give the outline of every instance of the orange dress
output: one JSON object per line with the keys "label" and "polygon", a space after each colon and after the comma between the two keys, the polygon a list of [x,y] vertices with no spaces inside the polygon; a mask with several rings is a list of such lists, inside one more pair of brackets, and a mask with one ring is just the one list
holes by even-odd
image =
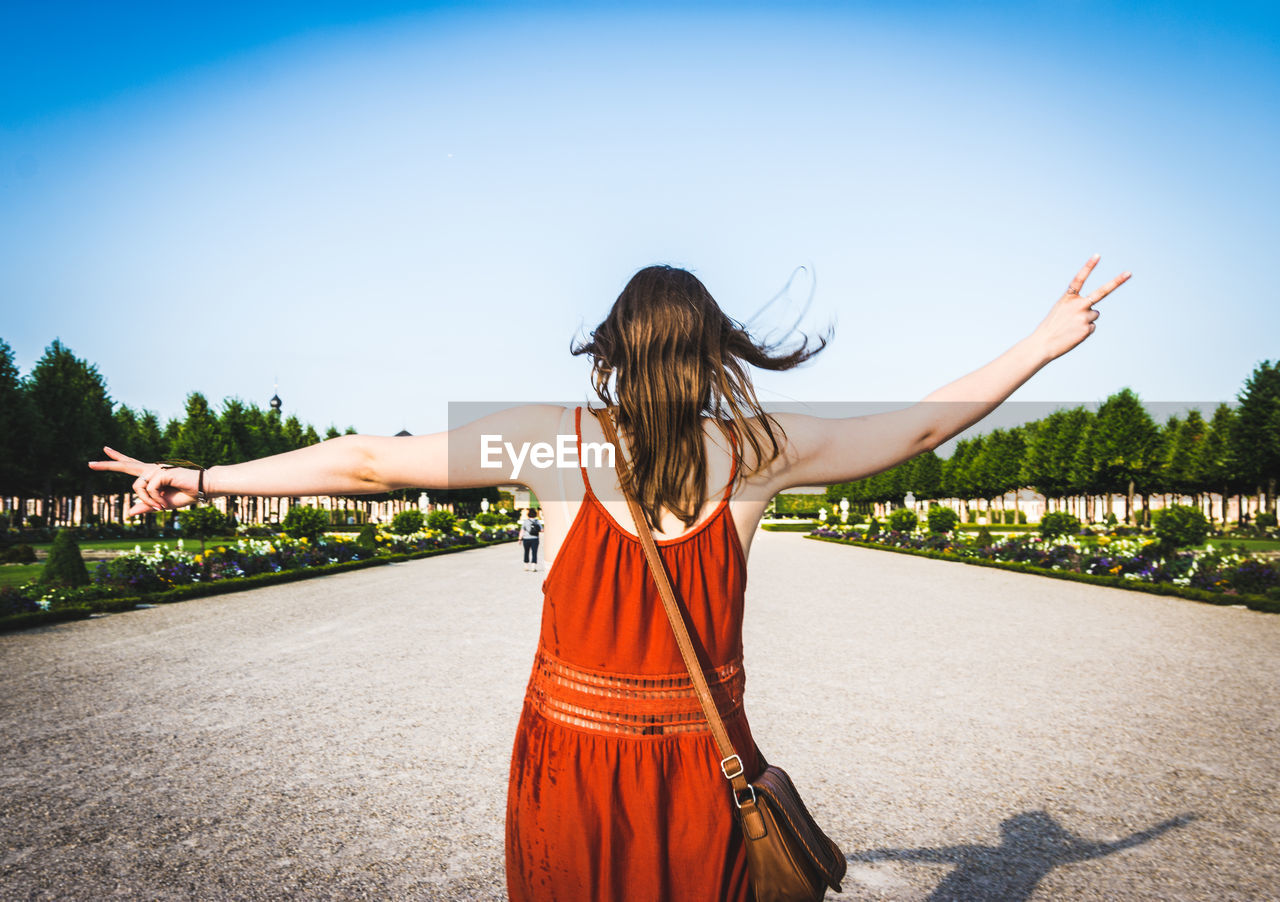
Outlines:
{"label": "orange dress", "polygon": [[[513,749],[506,821],[506,873],[510,899],[567,902],[686,900],[709,902],[750,899],[746,859],[727,781],[718,770],[720,757],[684,665],[638,538],[621,527],[600,503],[583,468],[584,500],[546,579],[540,641]],[[657,542],[727,729],[749,776],[760,771],[759,758],[743,709],[742,618],[747,565],[728,504],[733,478],[713,515],[679,538]],[[581,462],[581,407],[574,418]]]}

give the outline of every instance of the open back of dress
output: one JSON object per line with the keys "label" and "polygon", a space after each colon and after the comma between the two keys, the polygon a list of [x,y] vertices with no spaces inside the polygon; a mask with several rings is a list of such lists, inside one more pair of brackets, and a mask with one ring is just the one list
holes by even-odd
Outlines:
{"label": "open back of dress", "polygon": [[[506,872],[510,899],[577,902],[750,899],[746,862],[728,785],[718,768],[720,757],[679,652],[639,539],[617,523],[594,493],[584,468],[584,500],[547,576],[539,645],[513,750],[507,807]],[[727,729],[749,775],[760,768],[743,707],[742,618],[747,566],[728,503],[733,477],[713,515],[679,538],[657,542]],[[581,408],[576,409],[575,424],[581,462]]]}

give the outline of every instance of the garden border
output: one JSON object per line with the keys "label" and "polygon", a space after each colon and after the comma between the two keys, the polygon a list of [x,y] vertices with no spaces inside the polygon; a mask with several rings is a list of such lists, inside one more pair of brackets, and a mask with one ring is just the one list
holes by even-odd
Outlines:
{"label": "garden border", "polygon": [[1181,598],[1187,600],[1222,606],[1240,605],[1263,613],[1280,614],[1280,601],[1273,601],[1265,596],[1248,594],[1229,595],[1165,583],[1146,583],[1117,576],[1107,576],[1044,568],[1022,562],[988,560],[964,558],[938,551],[895,547],[824,536],[807,535],[803,538],[849,546],[914,555],[952,562],[1010,570],[1031,575],[1046,576],[1108,587]]}
{"label": "garden border", "polygon": [[0,633],[13,631],[66,621],[86,619],[94,614],[113,613],[135,609],[140,605],[172,604],[195,598],[206,597],[329,575],[336,573],[460,552],[514,542],[514,538],[409,552],[262,574],[179,586],[167,590],[132,596],[99,599],[55,610],[27,612],[0,617]]}

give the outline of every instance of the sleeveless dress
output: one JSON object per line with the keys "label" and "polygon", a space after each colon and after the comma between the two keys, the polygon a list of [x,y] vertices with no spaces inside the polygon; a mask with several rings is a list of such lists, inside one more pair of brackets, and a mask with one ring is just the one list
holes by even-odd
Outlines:
{"label": "sleeveless dress", "polygon": [[[719,754],[683,662],[639,539],[617,523],[595,495],[582,462],[581,408],[575,410],[575,421],[584,499],[546,580],[540,640],[513,749],[506,818],[506,874],[511,902],[621,902],[750,900],[745,854],[728,783],[719,770]],[[723,720],[748,775],[760,772],[759,756],[743,710],[742,617],[747,564],[728,504],[733,477],[713,514],[681,537],[657,542]]]}

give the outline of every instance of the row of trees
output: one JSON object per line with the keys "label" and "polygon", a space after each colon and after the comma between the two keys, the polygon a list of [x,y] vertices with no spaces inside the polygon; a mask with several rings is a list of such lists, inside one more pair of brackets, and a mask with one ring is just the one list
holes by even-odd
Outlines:
{"label": "row of trees", "polygon": [[[120,475],[90,471],[85,462],[102,458],[105,444],[145,461],[180,457],[205,465],[236,463],[293,450],[320,442],[323,438],[312,425],[302,423],[297,417],[228,397],[216,411],[201,392],[188,395],[183,417],[163,423],[152,410],[135,410],[111,399],[106,382],[95,365],[79,358],[56,338],[24,378],[18,371],[10,346],[0,338],[0,497],[18,498],[17,510],[25,511],[27,499],[40,499],[41,516],[47,525],[71,522],[74,498],[80,497],[87,512],[93,496],[115,496],[108,518],[122,521],[131,485]],[[434,500],[478,504],[480,492],[432,493]],[[418,497],[417,490],[360,497],[365,502]],[[324,440],[357,431],[351,426],[343,433],[331,424],[323,435]],[[260,512],[254,506],[251,519]],[[496,499],[496,490],[486,494]]]}
{"label": "row of trees", "polygon": [[1208,495],[1221,495],[1220,519],[1225,522],[1227,497],[1265,494],[1268,511],[1275,515],[1277,479],[1280,475],[1280,362],[1263,361],[1252,373],[1237,397],[1238,405],[1219,404],[1208,422],[1195,408],[1182,417],[1172,416],[1162,425],[1155,422],[1134,392],[1127,388],[1107,398],[1094,412],[1081,407],[1058,410],[1043,419],[958,441],[953,455],[945,460],[930,451],[869,478],[828,488],[828,499],[849,498],[851,502],[900,502],[909,490],[922,499],[984,499],[992,506],[1003,506],[1003,497],[1023,487],[1033,488],[1060,510],[1073,507],[1092,520],[1092,499],[1104,495],[1125,495],[1127,522],[1132,520],[1135,495],[1142,497],[1145,510],[1152,495],[1190,497],[1198,504]]}
{"label": "row of trees", "polygon": [[[1134,496],[1166,495],[1189,496],[1222,495],[1223,521],[1227,496],[1265,492],[1270,513],[1275,514],[1277,478],[1280,474],[1280,362],[1263,361],[1246,381],[1235,407],[1220,403],[1208,423],[1196,409],[1158,425],[1129,388],[1112,395],[1093,413],[1081,407],[1056,411],[1041,420],[960,441],[949,460],[929,452],[867,479],[831,487],[827,497],[858,502],[900,502],[908,490],[921,498],[987,499],[993,503],[1022,487],[1032,487],[1063,509],[1070,503],[1090,518],[1090,498],[1106,494],[1126,495],[1126,519],[1131,519]],[[27,498],[39,498],[46,523],[69,522],[72,498],[99,495],[118,494],[117,515],[125,509],[128,487],[119,476],[89,471],[85,461],[101,457],[102,445],[114,446],[140,459],[184,458],[208,465],[234,463],[304,447],[323,440],[313,426],[232,397],[216,412],[200,392],[188,395],[184,417],[162,424],[155,413],[114,402],[98,369],[55,340],[25,378],[19,374],[9,345],[0,339],[0,497],[18,497],[21,511]],[[433,500],[477,505],[481,496],[496,498],[496,489],[432,494]],[[343,433],[331,425],[322,437],[331,438]],[[388,496],[361,496],[361,500],[385,500]]]}
{"label": "row of trees", "polygon": [[[161,423],[156,413],[114,402],[97,366],[79,358],[56,338],[25,377],[20,376],[9,344],[0,339],[0,496],[19,498],[18,510],[24,510],[27,498],[41,499],[41,516],[50,524],[69,521],[72,498],[119,493],[121,510],[129,485],[120,475],[89,471],[86,461],[101,458],[103,445],[116,447],[140,459],[184,458],[207,464],[236,462],[300,448],[322,440],[313,426],[236,399],[227,399],[220,414],[214,411],[202,393],[189,394],[184,417]],[[331,425],[324,437],[342,434]]]}

